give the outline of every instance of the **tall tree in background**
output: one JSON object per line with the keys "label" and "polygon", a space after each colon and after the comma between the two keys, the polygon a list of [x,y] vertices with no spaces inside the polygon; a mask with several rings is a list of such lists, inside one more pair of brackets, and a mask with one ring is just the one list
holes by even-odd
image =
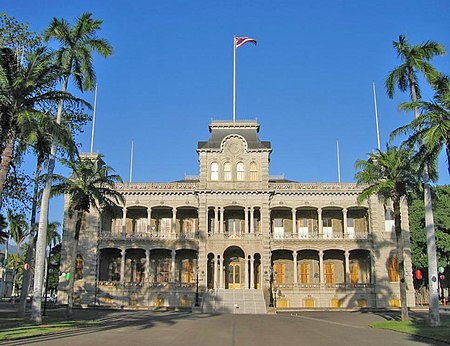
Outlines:
{"label": "tall tree in background", "polygon": [[411,123],[397,129],[393,132],[393,136],[400,134],[409,134],[410,137],[404,143],[410,146],[419,145],[418,159],[424,162],[429,162],[436,161],[437,157],[444,147],[446,148],[447,164],[448,173],[450,174],[450,77],[440,73],[431,83],[435,93],[432,101],[405,102],[400,105],[400,109],[407,111],[418,109],[420,110],[420,116],[414,119]]}
{"label": "tall tree in background", "polygon": [[[77,20],[76,24],[71,28],[67,20],[54,18],[47,29],[44,33],[44,40],[56,39],[61,45],[55,53],[56,64],[60,67],[63,77],[61,89],[63,93],[67,91],[70,76],[72,75],[77,86],[82,92],[86,90],[92,90],[95,82],[95,75],[92,63],[94,53],[97,53],[104,57],[106,57],[112,54],[112,49],[109,43],[105,40],[96,37],[96,33],[100,28],[102,21],[93,19],[91,13],[84,13]],[[48,165],[47,174],[41,202],[38,235],[36,247],[35,275],[31,316],[32,322],[40,324],[42,320],[41,303],[45,256],[45,242],[47,235],[47,222],[49,201],[55,164],[55,156],[57,149],[57,144],[53,140]],[[61,100],[58,105],[56,123],[61,124],[63,106],[63,101]]]}
{"label": "tall tree in background", "polygon": [[408,194],[415,190],[419,183],[417,179],[417,169],[413,165],[411,158],[411,151],[404,150],[393,147],[388,147],[386,152],[379,151],[374,154],[369,154],[369,160],[357,160],[356,167],[359,171],[355,174],[358,184],[368,184],[357,198],[359,202],[369,199],[373,195],[377,195],[380,200],[385,203],[392,202],[394,217],[394,225],[396,237],[396,254],[398,266],[401,310],[401,316],[402,320],[408,320],[408,314],[405,276],[404,253],[404,237],[401,225],[401,206]]}
{"label": "tall tree in background", "polygon": [[9,235],[8,234],[6,231],[4,231],[7,227],[8,225],[4,216],[0,214],[0,244],[3,243],[5,243],[7,240]]}
{"label": "tall tree in background", "polygon": [[[419,45],[411,46],[404,35],[400,35],[398,42],[394,41],[393,46],[402,62],[402,64],[391,72],[388,76],[385,84],[387,93],[390,98],[393,98],[396,85],[402,92],[409,91],[412,102],[417,103],[421,96],[418,79],[418,72],[422,73],[428,82],[430,83],[439,75],[435,69],[429,62],[434,56],[443,55],[445,51],[444,47],[433,41],[428,41]],[[431,196],[431,190],[428,171],[429,167],[425,166],[423,172],[424,199],[427,240],[427,246],[429,274],[430,300],[429,309],[429,322],[431,326],[440,326],[439,305],[439,299],[437,279],[436,239],[435,234]],[[417,107],[414,107],[415,120],[419,117],[419,111]]]}
{"label": "tall tree in background", "polygon": [[51,56],[44,48],[39,48],[36,52],[30,53],[27,57],[25,65],[19,64],[13,51],[9,48],[0,48],[0,100],[1,130],[3,137],[2,143],[5,143],[2,148],[0,179],[0,210],[2,199],[3,191],[8,173],[13,159],[16,142],[24,131],[32,131],[28,127],[34,123],[26,120],[32,118],[35,114],[40,112],[39,103],[47,101],[52,102],[66,96],[51,89],[59,77],[59,70],[51,63]]}
{"label": "tall tree in background", "polygon": [[73,241],[65,243],[73,245],[67,251],[70,263],[69,269],[70,277],[67,289],[68,302],[67,309],[68,316],[72,315],[73,299],[73,290],[78,242],[80,234],[86,222],[86,217],[92,207],[100,212],[105,208],[116,206],[119,202],[123,203],[124,199],[121,193],[114,189],[114,185],[122,180],[119,175],[112,174],[113,170],[108,166],[104,165],[100,155],[95,160],[91,158],[81,158],[75,162],[66,160],[62,162],[72,170],[72,175],[69,179],[61,177],[60,182],[53,187],[52,194],[64,194],[69,196],[68,212],[71,219],[74,218],[75,224],[75,231]]}

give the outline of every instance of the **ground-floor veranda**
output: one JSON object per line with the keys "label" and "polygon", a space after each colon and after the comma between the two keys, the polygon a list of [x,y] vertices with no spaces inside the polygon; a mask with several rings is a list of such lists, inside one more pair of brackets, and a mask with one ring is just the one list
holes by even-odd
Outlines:
{"label": "ground-floor veranda", "polygon": [[[363,249],[341,250],[336,249],[318,250],[308,249],[292,250],[282,249],[272,250],[270,254],[270,267],[263,268],[263,255],[259,252],[246,253],[243,249],[237,246],[231,246],[218,253],[208,252],[204,261],[198,259],[198,251],[193,249],[148,249],[104,248],[100,250],[97,279],[101,284],[115,283],[136,285],[149,284],[192,284],[198,282],[207,289],[255,289],[262,288],[266,282],[274,286],[298,288],[333,287],[367,285],[373,283],[373,268],[371,252]],[[82,273],[77,273],[77,278],[82,279]]]}
{"label": "ground-floor veranda", "polygon": [[[264,268],[264,258],[261,252],[245,252],[240,246],[229,246],[223,251],[207,253],[203,261],[198,259],[198,249],[166,249],[120,248],[108,247],[99,250],[95,297],[91,294],[90,304],[145,307],[185,307],[194,305],[197,283],[201,298],[204,293],[222,289],[229,290],[234,289],[263,290],[267,305],[273,305],[279,308],[296,307],[310,308],[317,307],[377,307],[377,297],[373,269],[373,257],[369,250],[361,249],[342,250],[336,249],[317,250],[313,249],[301,249],[297,250],[279,249],[270,251],[270,266]],[[391,288],[386,292],[392,296],[381,305],[387,306],[398,306],[398,296],[391,293],[397,290],[397,282],[388,283]],[[82,285],[82,278],[75,282],[76,286]]]}

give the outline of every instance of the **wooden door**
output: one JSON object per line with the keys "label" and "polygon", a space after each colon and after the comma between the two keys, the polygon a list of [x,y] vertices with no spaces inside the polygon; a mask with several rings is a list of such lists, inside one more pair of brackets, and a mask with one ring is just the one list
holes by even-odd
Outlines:
{"label": "wooden door", "polygon": [[334,284],[335,280],[334,275],[334,263],[325,263],[325,283],[328,284]]}
{"label": "wooden door", "polygon": [[303,284],[308,284],[310,279],[310,264],[308,263],[300,263],[300,283]]}
{"label": "wooden door", "polygon": [[275,263],[273,267],[274,271],[273,275],[273,281],[278,284],[285,284],[285,264],[283,263]]}
{"label": "wooden door", "polygon": [[231,289],[240,289],[241,287],[241,282],[240,278],[241,272],[240,263],[238,262],[232,262],[229,264],[228,273],[228,288]]}

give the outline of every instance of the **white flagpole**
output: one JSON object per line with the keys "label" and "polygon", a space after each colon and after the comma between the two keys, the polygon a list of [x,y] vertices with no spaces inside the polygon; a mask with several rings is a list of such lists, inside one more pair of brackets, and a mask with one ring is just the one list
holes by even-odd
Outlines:
{"label": "white flagpole", "polygon": [[134,142],[132,139],[131,144],[131,151],[130,168],[130,174],[129,181],[131,184],[132,180],[133,166],[134,145]]}
{"label": "white flagpole", "polygon": [[92,125],[91,144],[90,148],[90,152],[91,154],[93,153],[94,139],[95,127],[96,113],[97,95],[97,88],[98,84],[96,83],[95,89],[94,104],[93,114]]}
{"label": "white flagpole", "polygon": [[377,103],[376,94],[376,90],[375,83],[373,80],[373,92],[374,102],[375,114],[376,126],[377,142],[378,150],[381,150],[380,139],[379,123],[378,116]]}
{"label": "white flagpole", "polygon": [[338,182],[341,183],[340,160],[340,153],[339,146],[339,142],[337,139],[336,143],[337,147],[337,164],[338,178]]}
{"label": "white flagpole", "polygon": [[236,118],[236,37],[234,34],[233,39],[233,122],[235,122]]}

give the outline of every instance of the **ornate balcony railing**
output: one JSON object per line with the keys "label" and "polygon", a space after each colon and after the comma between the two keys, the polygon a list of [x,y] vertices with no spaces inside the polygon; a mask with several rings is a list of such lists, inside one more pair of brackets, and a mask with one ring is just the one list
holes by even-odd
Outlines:
{"label": "ornate balcony railing", "polygon": [[365,186],[360,186],[355,183],[298,183],[284,182],[282,183],[269,183],[269,189],[278,190],[331,190],[338,191],[361,190]]}
{"label": "ornate balcony railing", "polygon": [[358,233],[350,234],[335,233],[329,234],[310,233],[306,234],[291,234],[293,233],[278,234],[273,236],[273,241],[281,241],[288,240],[292,241],[297,240],[319,240],[317,239],[324,240],[352,240],[369,239],[371,234],[360,232],[362,233],[356,232]]}
{"label": "ornate balcony railing", "polygon": [[147,286],[145,287],[159,288],[192,289],[196,287],[196,283],[182,283],[154,282],[147,283],[141,282],[127,282],[123,283],[118,281],[99,281],[97,286],[106,286],[122,288],[133,288],[142,287]]}
{"label": "ornate balcony railing", "polygon": [[292,283],[284,284],[278,284],[274,282],[273,284],[273,288],[278,290],[289,289],[289,290],[294,289],[344,289],[348,290],[361,289],[365,289],[374,287],[374,284],[370,283],[366,283],[348,284],[344,283],[326,284],[312,283],[304,284],[300,283],[296,284]]}
{"label": "ornate balcony railing", "polygon": [[159,183],[155,183],[121,183],[115,184],[115,189],[120,190],[196,190],[198,187],[198,183],[194,182],[181,182],[163,183],[165,182]]}
{"label": "ornate balcony railing", "polygon": [[103,240],[122,240],[126,239],[135,240],[144,239],[167,240],[184,240],[182,239],[191,240],[198,239],[199,237],[198,232],[186,233],[165,233],[147,232],[131,234],[120,233],[108,232],[101,232],[100,237]]}
{"label": "ornate balcony railing", "polygon": [[262,234],[260,233],[246,233],[238,234],[218,233],[209,233],[207,238],[214,239],[246,239],[244,240],[258,239],[262,238]]}

